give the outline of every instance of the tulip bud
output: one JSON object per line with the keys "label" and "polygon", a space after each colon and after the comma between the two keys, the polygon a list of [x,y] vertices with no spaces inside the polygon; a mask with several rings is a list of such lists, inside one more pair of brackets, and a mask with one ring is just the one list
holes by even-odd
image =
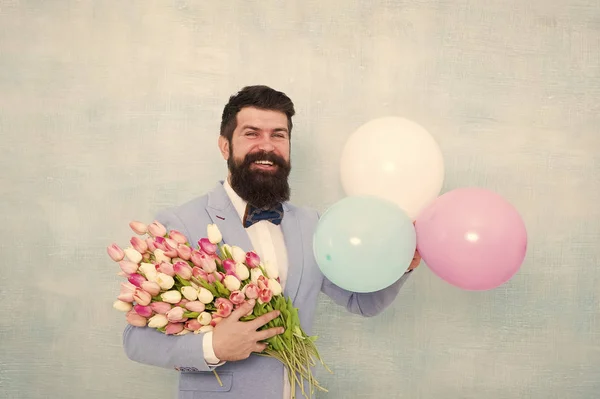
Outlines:
{"label": "tulip bud", "polygon": [[122,260],[124,258],[125,254],[123,250],[116,244],[111,244],[111,245],[107,247],[107,252],[110,257],[113,261],[118,262]]}
{"label": "tulip bud", "polygon": [[148,251],[153,252],[157,249],[155,245],[154,240],[154,239],[150,237],[145,239],[146,242],[148,247]]}
{"label": "tulip bud", "polygon": [[242,263],[245,261],[246,257],[246,252],[241,248],[237,246],[232,246],[232,252],[231,252],[233,260],[237,263]]}
{"label": "tulip bud", "polygon": [[258,300],[260,304],[267,303],[271,301],[273,293],[272,292],[269,288],[265,288],[265,289],[260,290]]}
{"label": "tulip bud", "polygon": [[159,285],[161,289],[165,290],[169,290],[170,289],[174,286],[175,282],[173,278],[173,277],[163,273],[158,273],[155,282]]}
{"label": "tulip bud", "polygon": [[228,290],[231,291],[235,291],[240,289],[241,284],[240,280],[236,277],[232,275],[226,275],[224,279],[223,283]]}
{"label": "tulip bud", "polygon": [[204,325],[198,330],[200,333],[204,333],[208,332],[213,331],[214,327],[211,325]]}
{"label": "tulip bud", "polygon": [[175,272],[171,263],[167,262],[161,262],[158,267],[158,272],[166,274],[172,277],[176,276],[175,275]]}
{"label": "tulip bud", "polygon": [[170,230],[168,236],[169,234],[169,238],[180,244],[185,244],[187,241],[187,239],[184,234],[176,230]]}
{"label": "tulip bud", "polygon": [[185,260],[190,260],[192,252],[192,248],[184,244],[179,244],[177,247],[177,252],[178,256]]}
{"label": "tulip bud", "polygon": [[151,295],[147,292],[143,290],[138,288],[134,293],[134,301],[138,304],[144,306],[146,306],[150,304],[151,300]]}
{"label": "tulip bud", "polygon": [[234,260],[230,259],[227,259],[223,261],[222,266],[225,271],[226,274],[229,275],[235,275],[236,264]]}
{"label": "tulip bud", "polygon": [[270,288],[274,296],[276,296],[281,295],[282,291],[282,288],[280,284],[277,280],[273,279],[269,279],[268,282],[268,288]]}
{"label": "tulip bud", "polygon": [[151,307],[153,311],[159,314],[165,314],[174,307],[170,304],[165,302],[152,302],[149,306]]}
{"label": "tulip bud", "polygon": [[120,311],[125,312],[127,312],[131,310],[132,308],[132,304],[121,300],[116,300],[113,304],[113,308]]}
{"label": "tulip bud", "polygon": [[130,243],[135,250],[142,254],[146,252],[148,248],[146,241],[138,237],[133,237],[130,239]]}
{"label": "tulip bud", "polygon": [[175,307],[174,307],[166,313],[166,315],[167,319],[171,322],[179,322],[183,321],[184,317],[184,309],[178,306],[177,306]]}
{"label": "tulip bud", "polygon": [[166,229],[164,225],[163,225],[159,222],[155,220],[152,224],[148,225],[147,229],[149,234],[154,237],[163,237],[166,233]]}
{"label": "tulip bud", "polygon": [[259,290],[258,286],[255,283],[251,282],[244,287],[243,291],[245,295],[248,299],[254,299],[258,298]]}
{"label": "tulip bud", "polygon": [[245,302],[245,294],[240,291],[232,291],[228,299],[235,305],[239,305]]}
{"label": "tulip bud", "polygon": [[271,262],[266,262],[265,265],[265,271],[267,275],[268,278],[275,278],[275,279],[279,277],[279,272],[277,266]]}
{"label": "tulip bud", "polygon": [[146,281],[145,277],[139,274],[135,273],[133,274],[132,274],[128,277],[128,281],[132,284],[137,287],[141,287],[142,282]]}
{"label": "tulip bud", "polygon": [[179,262],[175,264],[174,263],[173,268],[176,274],[185,280],[189,280],[192,276],[192,268],[185,262]]}
{"label": "tulip bud", "polygon": [[148,327],[155,328],[160,328],[164,327],[168,324],[168,320],[166,316],[163,314],[157,314],[153,316],[148,320]]}
{"label": "tulip bud", "polygon": [[262,270],[259,268],[253,268],[255,269],[251,269],[250,274],[251,272],[251,281],[255,283],[257,283],[259,277],[262,276],[263,276]]}
{"label": "tulip bud", "polygon": [[155,282],[150,281],[146,281],[141,284],[141,288],[152,296],[156,296],[160,293],[161,287]]}
{"label": "tulip bud", "polygon": [[242,263],[238,263],[235,267],[235,273],[238,278],[242,281],[247,280],[250,276],[250,272],[248,268],[243,264]]}
{"label": "tulip bud", "polygon": [[216,317],[226,318],[227,317],[232,313],[234,305],[231,301],[225,298],[218,297],[215,301],[215,305],[216,309],[215,314]]}
{"label": "tulip bud", "polygon": [[218,244],[222,239],[222,235],[217,225],[215,224],[209,224],[207,227],[207,234],[209,242],[213,244]]}
{"label": "tulip bud", "polygon": [[245,261],[247,266],[252,269],[258,267],[260,263],[260,258],[256,252],[252,251],[246,253],[246,256]]}
{"label": "tulip bud", "polygon": [[204,312],[205,308],[205,304],[199,301],[195,300],[189,302],[184,305],[189,311],[196,312]]}
{"label": "tulip bud", "polygon": [[197,290],[190,286],[185,286],[181,288],[181,292],[182,294],[187,300],[192,301],[196,301],[197,297]]}
{"label": "tulip bud", "polygon": [[139,269],[144,276],[145,276],[148,281],[155,281],[157,276],[157,273],[155,265],[150,263],[141,263],[139,267]]}
{"label": "tulip bud", "polygon": [[165,238],[165,256],[167,256],[171,258],[177,257],[178,256],[177,247],[179,244],[173,240],[169,238]]}
{"label": "tulip bud", "polygon": [[171,335],[180,333],[184,328],[184,324],[182,323],[169,323],[165,328],[165,332],[167,335]]}
{"label": "tulip bud", "polygon": [[208,304],[212,302],[214,298],[214,297],[210,291],[203,287],[199,287],[201,288],[198,291],[198,300],[204,304]]}
{"label": "tulip bud", "polygon": [[147,322],[147,319],[142,316],[139,315],[132,310],[131,311],[127,313],[126,318],[127,322],[132,325],[138,327],[145,327]]}
{"label": "tulip bud", "polygon": [[185,324],[185,329],[192,331],[200,330],[199,329],[203,326],[196,320],[198,319],[190,319],[192,320],[188,320]]}
{"label": "tulip bud", "polygon": [[171,259],[170,258],[166,256],[164,251],[158,248],[154,251],[154,257],[155,255],[156,262],[160,264],[160,263],[165,262],[170,263]]}
{"label": "tulip bud", "polygon": [[131,261],[135,263],[140,263],[142,259],[142,254],[133,248],[129,247],[124,250],[124,252],[127,258]]}
{"label": "tulip bud", "polygon": [[138,304],[133,307],[136,313],[143,317],[148,318],[152,316],[153,312],[152,308],[149,306],[143,306],[139,304]]}
{"label": "tulip bud", "polygon": [[120,262],[119,260],[119,265],[122,271],[127,274],[131,274],[135,273],[138,269],[138,264],[130,261],[125,260],[121,260]]}
{"label": "tulip bud", "polygon": [[217,247],[216,245],[211,243],[207,238],[203,238],[198,241],[199,248],[204,252],[209,255],[212,255],[216,253]]}
{"label": "tulip bud", "polygon": [[180,292],[175,290],[171,290],[163,293],[160,296],[163,301],[168,303],[175,304],[181,301],[182,298]]}
{"label": "tulip bud", "polygon": [[147,230],[147,225],[141,222],[137,221],[133,221],[129,223],[130,228],[138,235],[142,235],[146,234]]}
{"label": "tulip bud", "polygon": [[157,249],[161,249],[163,251],[167,251],[167,247],[165,238],[163,237],[155,237],[154,240],[154,245]]}
{"label": "tulip bud", "polygon": [[212,317],[210,313],[208,312],[201,312],[197,319],[200,324],[204,326],[209,325],[212,319]]}

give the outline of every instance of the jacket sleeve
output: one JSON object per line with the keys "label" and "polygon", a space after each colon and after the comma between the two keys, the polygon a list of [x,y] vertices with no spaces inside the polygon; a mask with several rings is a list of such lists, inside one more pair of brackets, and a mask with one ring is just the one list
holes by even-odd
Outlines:
{"label": "jacket sleeve", "polygon": [[[181,336],[164,334],[152,328],[126,325],[123,335],[123,347],[128,358],[139,363],[173,369],[191,371],[211,371],[220,364],[208,364],[204,356],[204,346],[208,341],[209,345],[211,340],[205,340],[205,335],[211,333],[201,333],[197,334],[189,333]],[[189,239],[189,234],[183,222],[171,211],[167,210],[158,214],[156,220],[163,224],[168,230],[177,229]]]}

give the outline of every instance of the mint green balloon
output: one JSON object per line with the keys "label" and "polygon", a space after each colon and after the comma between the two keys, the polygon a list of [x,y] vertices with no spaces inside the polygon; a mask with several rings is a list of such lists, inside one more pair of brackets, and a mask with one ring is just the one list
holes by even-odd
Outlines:
{"label": "mint green balloon", "polygon": [[320,218],[313,239],[313,251],[318,265],[325,277],[338,286],[349,291],[362,293],[378,291],[393,284],[406,272],[414,256],[416,247],[416,234],[412,221],[404,210],[394,203],[375,196],[349,196],[332,205]]}

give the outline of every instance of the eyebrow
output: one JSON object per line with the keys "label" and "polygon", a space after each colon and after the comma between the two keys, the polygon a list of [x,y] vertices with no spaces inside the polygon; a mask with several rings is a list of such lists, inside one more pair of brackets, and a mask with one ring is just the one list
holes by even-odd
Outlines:
{"label": "eyebrow", "polygon": [[[259,128],[251,125],[243,125],[242,130],[251,129],[249,130],[254,130],[258,131],[262,129]],[[276,132],[283,132],[288,133],[288,129],[286,128],[276,128],[272,130]]]}

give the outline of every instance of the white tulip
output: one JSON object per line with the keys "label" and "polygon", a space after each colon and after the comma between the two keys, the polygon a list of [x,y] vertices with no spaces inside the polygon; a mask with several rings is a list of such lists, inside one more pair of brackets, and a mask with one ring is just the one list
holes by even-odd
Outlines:
{"label": "white tulip", "polygon": [[198,293],[197,290],[190,286],[185,286],[181,288],[181,292],[184,297],[190,301],[195,301],[197,298]]}
{"label": "white tulip", "polygon": [[272,263],[274,262],[267,261],[264,266],[268,278],[275,278],[275,279],[279,277],[279,272],[277,266]]}
{"label": "white tulip", "polygon": [[142,254],[133,248],[129,247],[124,250],[125,254],[130,261],[134,263],[138,263],[143,259]]}
{"label": "white tulip", "polygon": [[154,255],[156,259],[156,263],[160,264],[160,263],[164,262],[171,263],[171,259],[167,256],[165,255],[164,251],[158,248],[154,251]]}
{"label": "white tulip", "polygon": [[213,244],[218,244],[222,239],[222,235],[217,225],[215,224],[209,224],[207,227],[207,233],[209,241]]}
{"label": "white tulip", "polygon": [[174,285],[175,281],[174,281],[173,277],[170,276],[164,273],[157,273],[157,275],[155,281],[163,290],[167,290],[171,289]]}
{"label": "white tulip", "polygon": [[155,328],[160,328],[166,326],[169,322],[166,316],[162,314],[156,314],[150,318],[148,323],[148,327]]}
{"label": "white tulip", "polygon": [[246,256],[246,255],[245,251],[241,248],[237,246],[232,246],[231,248],[231,252],[233,259],[236,263],[241,263],[245,262]]}
{"label": "white tulip", "polygon": [[212,293],[204,287],[200,287],[198,291],[197,298],[201,303],[207,304],[212,302],[214,298]]}
{"label": "white tulip", "polygon": [[141,263],[139,268],[143,273],[143,274],[149,282],[150,281],[156,282],[157,275],[158,273],[154,264],[146,263]]}
{"label": "white tulip", "polygon": [[274,296],[281,295],[282,291],[282,288],[280,284],[277,280],[273,279],[269,279],[268,282],[268,286],[271,290]]}
{"label": "white tulip", "polygon": [[223,244],[222,247],[224,251],[226,250],[227,252],[231,254],[232,250],[232,247],[228,244]]}
{"label": "white tulip", "polygon": [[180,302],[182,298],[180,292],[176,290],[172,290],[170,291],[164,292],[164,293],[160,295],[162,300],[167,303],[176,304]]}
{"label": "white tulip", "polygon": [[185,335],[191,332],[191,331],[187,329],[184,329],[178,333],[177,333],[173,335],[180,336]]}
{"label": "white tulip", "polygon": [[239,279],[243,281],[249,278],[250,276],[250,272],[248,268],[243,264],[241,263],[237,263],[236,266],[235,272]]}
{"label": "white tulip", "polygon": [[204,333],[208,332],[213,331],[214,327],[210,325],[205,325],[207,326],[203,326],[197,331],[200,333]]}
{"label": "white tulip", "polygon": [[259,276],[262,276],[263,274],[261,269],[259,268],[253,268],[255,269],[251,269],[250,274],[251,272],[251,281],[255,283],[257,283]]}
{"label": "white tulip", "polygon": [[197,318],[197,320],[200,324],[204,326],[209,325],[212,319],[212,317],[210,313],[206,312],[202,312]]}
{"label": "white tulip", "polygon": [[236,277],[232,275],[228,275],[224,278],[223,283],[229,291],[235,291],[240,289],[241,284],[240,280]]}
{"label": "white tulip", "polygon": [[113,304],[113,308],[120,311],[125,312],[127,312],[131,310],[132,308],[132,304],[130,303],[119,300],[116,300]]}

